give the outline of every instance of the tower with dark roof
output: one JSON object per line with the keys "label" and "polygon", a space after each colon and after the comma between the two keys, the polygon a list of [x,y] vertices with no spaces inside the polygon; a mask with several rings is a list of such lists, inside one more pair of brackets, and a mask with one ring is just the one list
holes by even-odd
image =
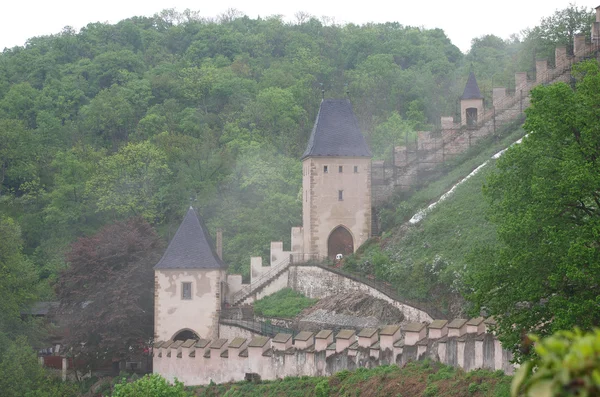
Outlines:
{"label": "tower with dark roof", "polygon": [[307,254],[315,254],[332,258],[339,254],[345,255],[353,252],[370,237],[371,216],[371,153],[361,132],[349,100],[345,99],[324,99],[321,104],[307,147],[302,157],[303,169],[303,251]]}
{"label": "tower with dark roof", "polygon": [[484,108],[484,98],[481,93],[476,80],[474,72],[470,72],[463,94],[460,99],[461,107],[461,125],[472,126],[476,126],[479,119],[483,116]]}
{"label": "tower with dark roof", "polygon": [[216,252],[204,225],[191,206],[162,257],[155,267],[155,339],[162,340],[213,338],[218,337],[218,319],[217,314],[221,307],[223,294],[222,287],[225,276],[226,266]]}

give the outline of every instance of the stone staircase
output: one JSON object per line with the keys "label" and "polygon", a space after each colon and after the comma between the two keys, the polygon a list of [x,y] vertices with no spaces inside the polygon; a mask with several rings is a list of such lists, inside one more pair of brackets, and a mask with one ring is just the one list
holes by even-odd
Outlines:
{"label": "stone staircase", "polygon": [[270,270],[260,275],[258,278],[242,288],[242,289],[231,295],[230,299],[228,301],[229,304],[234,306],[239,304],[267,285],[273,280],[281,275],[285,271],[287,270],[292,259],[289,256],[272,266]]}

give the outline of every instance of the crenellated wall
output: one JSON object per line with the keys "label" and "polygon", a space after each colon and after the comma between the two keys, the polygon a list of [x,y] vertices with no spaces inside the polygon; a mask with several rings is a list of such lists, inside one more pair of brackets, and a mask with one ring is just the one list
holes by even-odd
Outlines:
{"label": "crenellated wall", "polygon": [[[535,65],[535,80],[529,80],[526,72],[515,73],[515,89],[509,93],[506,87],[492,87],[492,104],[488,109],[478,108],[477,122],[472,126],[467,126],[464,117],[456,123],[452,117],[442,117],[440,130],[432,132],[419,132],[416,141],[395,148],[391,161],[373,163],[372,186],[372,202],[374,207],[378,207],[386,202],[396,188],[407,190],[421,185],[436,175],[436,167],[453,157],[465,151],[472,145],[482,138],[493,135],[503,126],[521,118],[530,101],[529,93],[536,85],[553,83],[559,81],[570,82],[570,68],[576,63],[592,56],[598,57],[600,46],[600,6],[596,11],[596,21],[592,27],[590,40],[583,35],[575,35],[573,45],[573,54],[568,54],[566,46],[555,47],[555,65],[549,65],[546,59],[537,59]],[[468,100],[461,100],[462,115],[465,107],[479,107]]]}
{"label": "crenellated wall", "polygon": [[153,371],[172,381],[175,377],[188,385],[200,385],[212,382],[221,383],[244,380],[249,375],[258,376],[263,380],[272,380],[289,376],[328,376],[345,369],[352,370],[361,367],[369,368],[389,364],[403,365],[407,362],[427,358],[462,368],[467,371],[482,368],[493,370],[501,370],[510,375],[514,370],[511,353],[503,349],[499,342],[488,329],[495,323],[492,319],[475,318],[470,320],[458,319],[452,321],[438,320],[428,323],[410,323],[402,327],[393,324],[380,329],[342,330],[335,334],[330,330],[323,330],[317,333],[301,332],[294,337],[289,334],[279,334],[272,338],[264,337],[230,336],[214,340],[160,341],[155,344],[153,354]]}

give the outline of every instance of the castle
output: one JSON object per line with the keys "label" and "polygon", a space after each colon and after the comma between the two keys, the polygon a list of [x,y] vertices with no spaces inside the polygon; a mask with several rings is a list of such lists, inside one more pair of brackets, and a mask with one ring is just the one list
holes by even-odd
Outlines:
{"label": "castle", "polygon": [[[497,124],[518,119],[527,105],[529,91],[534,85],[568,79],[572,64],[597,53],[600,36],[600,7],[598,7],[590,44],[581,36],[576,36],[573,55],[568,57],[565,47],[557,47],[555,67],[549,69],[546,60],[536,62],[536,81],[528,81],[526,73],[517,73],[515,77],[515,93],[509,96],[503,87],[494,87],[492,108],[487,111],[474,74],[469,75],[461,101],[461,120],[456,124],[452,118],[442,117],[440,132],[421,132],[414,148],[408,145],[394,149],[392,176],[383,163],[371,161],[371,154],[355,118],[350,101],[346,99],[323,99],[306,150],[302,156],[302,226],[292,228],[290,251],[284,250],[282,242],[271,242],[270,265],[263,266],[261,257],[251,258],[250,284],[243,284],[240,275],[228,275],[221,257],[221,235],[214,248],[206,229],[194,209],[190,208],[159,263],[155,267],[155,346],[153,355],[154,371],[171,380],[176,377],[189,385],[242,380],[251,373],[268,380],[290,375],[329,375],[343,369],[397,363],[428,357],[469,370],[477,368],[499,369],[511,373],[510,355],[490,332],[494,320],[475,319],[435,320],[433,311],[395,299],[392,295],[367,282],[348,278],[310,262],[352,253],[374,233],[373,206],[387,197],[393,189],[415,186],[421,172],[428,171],[451,156],[466,150],[474,141],[495,133]],[[327,329],[317,333],[302,332],[295,336],[283,332],[271,338],[250,331],[219,323],[219,314],[222,306],[248,303],[288,286],[316,298],[357,289],[387,300],[401,309],[409,323],[402,327],[391,325],[383,329],[343,330],[335,333]]]}

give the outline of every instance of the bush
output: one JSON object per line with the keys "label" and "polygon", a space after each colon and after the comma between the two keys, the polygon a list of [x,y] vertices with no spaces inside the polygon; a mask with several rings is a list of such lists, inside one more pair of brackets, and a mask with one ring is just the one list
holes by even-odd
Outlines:
{"label": "bush", "polygon": [[527,396],[600,396],[600,329],[584,334],[579,328],[572,331],[560,331],[542,340],[533,335],[529,336],[535,343],[535,350],[539,357],[525,363],[514,376],[511,389],[511,395],[516,396],[522,393]]}
{"label": "bush", "polygon": [[315,393],[316,397],[329,397],[330,393],[329,383],[328,379],[322,379],[315,387]]}
{"label": "bush", "polygon": [[437,396],[437,395],[439,391],[438,386],[434,384],[431,384],[426,387],[423,395],[426,397],[432,397]]}
{"label": "bush", "polygon": [[125,380],[115,386],[112,397],[189,397],[193,396],[185,390],[183,383],[175,380],[174,384],[170,384],[167,380],[157,374],[150,374],[152,375],[147,375],[137,381],[129,383]]}
{"label": "bush", "polygon": [[292,318],[299,314],[303,310],[313,305],[318,300],[308,298],[299,292],[295,291],[290,288],[285,288],[271,295],[265,297],[259,300],[254,303],[254,310],[256,314],[268,317]]}

